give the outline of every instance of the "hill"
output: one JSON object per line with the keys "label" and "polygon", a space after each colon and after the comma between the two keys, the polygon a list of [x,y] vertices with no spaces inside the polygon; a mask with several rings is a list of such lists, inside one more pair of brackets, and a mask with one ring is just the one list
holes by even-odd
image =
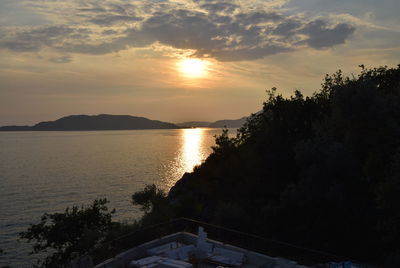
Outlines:
{"label": "hill", "polygon": [[176,123],[176,125],[177,125],[184,128],[201,127],[210,127],[208,126],[212,123],[211,122],[201,121],[189,121],[191,122]]}
{"label": "hill", "polygon": [[63,117],[57,120],[53,121],[41,122],[33,126],[8,126],[0,127],[0,131],[66,131],[89,130],[123,130],[146,129],[175,129],[180,127],[171,123],[154,120],[152,120],[142,117],[138,117],[126,115],[113,115],[101,114],[92,116],[88,115],[74,115]]}
{"label": "hill", "polygon": [[239,128],[243,126],[243,125],[246,121],[247,117],[242,117],[244,118],[236,119],[229,119],[219,120],[214,122],[196,121],[187,122],[181,123],[177,123],[178,126],[187,128],[196,127],[220,128]]}
{"label": "hill", "polygon": [[247,119],[247,117],[242,117],[242,118],[234,120],[220,120],[212,123],[207,127],[214,128],[225,128],[223,127],[230,128],[239,128],[243,126]]}

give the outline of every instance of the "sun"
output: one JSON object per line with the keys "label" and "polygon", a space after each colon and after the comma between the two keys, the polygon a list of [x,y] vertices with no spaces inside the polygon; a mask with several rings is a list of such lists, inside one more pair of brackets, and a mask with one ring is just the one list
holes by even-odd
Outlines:
{"label": "sun", "polygon": [[208,65],[207,61],[201,60],[202,59],[190,58],[186,58],[178,62],[179,71],[185,76],[191,78],[199,78],[205,76],[207,72],[207,65]]}

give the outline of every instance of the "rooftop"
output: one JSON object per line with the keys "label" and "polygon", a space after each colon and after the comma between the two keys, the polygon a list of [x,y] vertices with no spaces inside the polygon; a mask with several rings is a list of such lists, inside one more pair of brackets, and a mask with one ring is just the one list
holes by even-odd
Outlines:
{"label": "rooftop", "polygon": [[[273,267],[279,263],[281,268],[306,268],[306,266],[299,265],[295,262],[281,258],[271,257],[214,240],[208,239],[201,235],[206,234],[201,227],[198,236],[185,232],[179,232],[157,239],[148,242],[123,252],[95,266],[95,268],[128,267],[141,267],[154,268],[158,267],[183,268],[190,268],[194,267],[203,268],[230,267],[241,267],[245,268],[262,267]],[[169,260],[177,260],[177,262],[171,261]]]}
{"label": "rooftop", "polygon": [[307,268],[311,267],[326,268],[339,268],[368,267],[366,266],[353,266],[351,262],[343,262],[348,259],[330,254],[252,235],[188,219],[178,219],[170,222],[146,228],[118,239],[109,243],[72,263],[72,268],[180,268],[209,268],[236,267],[251,268],[255,267],[270,268]]}

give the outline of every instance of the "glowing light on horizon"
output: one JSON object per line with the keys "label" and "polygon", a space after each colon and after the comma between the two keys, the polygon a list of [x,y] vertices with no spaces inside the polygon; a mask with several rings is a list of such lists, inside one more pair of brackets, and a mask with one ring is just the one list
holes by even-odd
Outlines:
{"label": "glowing light on horizon", "polygon": [[185,58],[187,59],[182,59],[178,64],[179,71],[185,76],[189,78],[199,78],[207,75],[207,65],[210,63],[204,60],[193,58]]}

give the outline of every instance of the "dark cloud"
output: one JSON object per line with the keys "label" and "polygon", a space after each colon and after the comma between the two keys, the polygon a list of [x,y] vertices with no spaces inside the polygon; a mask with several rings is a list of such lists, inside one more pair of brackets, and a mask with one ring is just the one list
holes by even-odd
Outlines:
{"label": "dark cloud", "polygon": [[[320,49],[327,48],[344,43],[354,33],[355,27],[344,23],[333,25],[327,21],[319,19],[308,21],[303,18],[279,14],[271,11],[240,11],[237,5],[222,1],[203,1],[197,1],[199,9],[193,10],[181,8],[157,9],[143,19],[133,14],[137,14],[132,6],[109,4],[101,8],[95,5],[84,9],[94,14],[84,16],[85,20],[102,27],[108,27],[119,23],[126,29],[117,31],[109,28],[96,33],[105,37],[92,40],[91,31],[60,26],[38,28],[30,31],[20,32],[6,38],[0,38],[0,47],[6,48],[17,51],[38,51],[44,46],[53,47],[65,53],[78,53],[99,55],[124,50],[130,47],[145,47],[157,42],[178,49],[190,49],[194,51],[194,55],[200,57],[212,57],[222,61],[234,61],[259,59],[270,55],[292,51],[306,45],[313,48]],[[134,27],[130,22],[136,22]]]}
{"label": "dark cloud", "polygon": [[309,37],[304,42],[308,45],[313,48],[319,49],[324,48],[331,47],[336,45],[345,43],[346,39],[350,37],[354,33],[355,29],[353,26],[344,23],[335,25],[336,26],[330,27],[327,22],[319,19],[309,23],[303,28],[301,32],[307,35]]}
{"label": "dark cloud", "polygon": [[233,20],[233,18],[229,16],[225,15],[220,15],[212,14],[214,15],[210,15],[211,19],[214,23],[221,24],[228,24],[232,22]]}
{"label": "dark cloud", "polygon": [[124,39],[116,39],[114,42],[97,44],[98,45],[82,44],[67,43],[63,46],[62,50],[67,52],[85,54],[97,55],[101,55],[116,52],[127,49],[128,45],[122,40]]}
{"label": "dark cloud", "polygon": [[89,20],[90,22],[101,26],[111,26],[115,24],[122,23],[130,23],[140,21],[143,19],[140,17],[133,16],[117,15],[100,15]]}
{"label": "dark cloud", "polygon": [[110,29],[102,31],[102,34],[105,35],[114,35],[119,33],[120,32]]}
{"label": "dark cloud", "polygon": [[271,22],[269,21],[276,22],[282,20],[283,18],[282,16],[274,12],[270,12],[258,11],[257,12],[245,13],[240,13],[235,16],[236,20],[241,23],[247,25],[252,25],[267,22]]}
{"label": "dark cloud", "polygon": [[208,3],[200,5],[200,9],[201,8],[213,13],[222,12],[232,13],[233,12],[237,9],[239,8],[239,6],[234,4],[228,3],[221,2],[217,3]]}
{"label": "dark cloud", "polygon": [[91,8],[80,8],[76,10],[79,11],[84,12],[95,13],[103,13],[107,11],[106,9],[99,7],[95,7]]}
{"label": "dark cloud", "polygon": [[221,34],[221,29],[207,17],[205,13],[189,11],[187,10],[174,10],[176,11],[165,13],[158,13],[147,20],[143,22],[140,32],[140,36],[144,37],[150,41],[158,41],[164,44],[172,46],[176,48],[185,49],[212,49],[217,47],[223,45],[222,41],[213,38]]}
{"label": "dark cloud", "polygon": [[133,5],[129,4],[122,4],[124,5],[118,4],[109,4],[108,9],[109,7],[109,12],[112,12],[123,15],[127,15],[129,14],[131,10],[135,9],[135,7]]}
{"label": "dark cloud", "polygon": [[[62,26],[53,26],[49,27],[44,27],[38,28],[28,31],[24,31],[15,33],[11,40],[0,40],[0,47],[6,48],[14,51],[25,52],[29,52],[38,51],[44,46],[52,46],[59,42],[61,38],[72,35],[74,32],[74,30],[70,28]],[[79,34],[78,32],[75,34]]]}
{"label": "dark cloud", "polygon": [[272,32],[273,34],[278,35],[284,36],[286,37],[293,36],[296,32],[302,25],[299,21],[290,19],[287,20],[277,25],[275,29]]}

